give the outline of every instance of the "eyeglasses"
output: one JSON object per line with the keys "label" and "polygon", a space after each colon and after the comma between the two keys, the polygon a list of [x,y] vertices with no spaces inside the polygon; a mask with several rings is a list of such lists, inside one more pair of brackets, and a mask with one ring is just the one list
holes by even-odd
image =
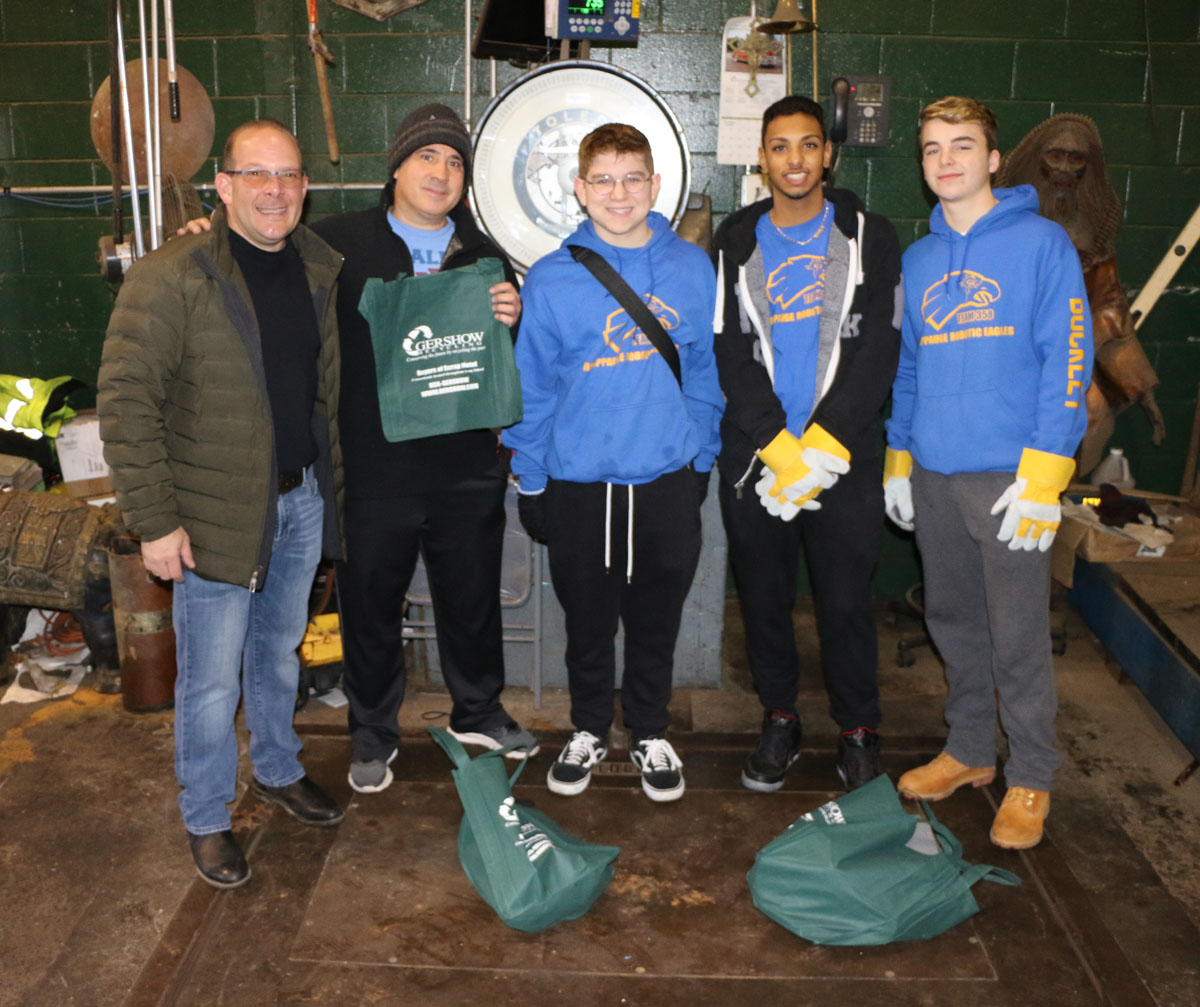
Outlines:
{"label": "eyeglasses", "polygon": [[613,192],[617,183],[621,183],[628,194],[635,195],[641,192],[649,179],[648,175],[640,173],[630,173],[618,179],[607,174],[584,180],[587,185],[591,186],[594,192],[599,195],[607,195]]}
{"label": "eyeglasses", "polygon": [[263,169],[247,169],[245,170],[226,170],[225,174],[233,176],[241,176],[250,187],[257,189],[264,188],[272,177],[277,178],[282,188],[297,188],[301,186],[307,174],[301,169],[288,169],[276,171],[270,171]]}

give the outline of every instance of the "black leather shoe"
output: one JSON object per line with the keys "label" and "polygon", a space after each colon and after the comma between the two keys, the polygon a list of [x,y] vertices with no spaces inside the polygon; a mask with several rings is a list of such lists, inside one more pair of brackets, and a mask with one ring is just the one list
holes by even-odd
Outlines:
{"label": "black leather shoe", "polygon": [[202,835],[188,833],[189,844],[197,871],[208,884],[219,889],[232,889],[245,884],[250,878],[250,868],[240,847],[231,830]]}
{"label": "black leather shoe", "polygon": [[305,775],[294,783],[281,787],[270,787],[253,778],[251,789],[258,798],[283,808],[288,814],[307,825],[321,827],[336,825],[344,819],[344,811],[334,800]]}

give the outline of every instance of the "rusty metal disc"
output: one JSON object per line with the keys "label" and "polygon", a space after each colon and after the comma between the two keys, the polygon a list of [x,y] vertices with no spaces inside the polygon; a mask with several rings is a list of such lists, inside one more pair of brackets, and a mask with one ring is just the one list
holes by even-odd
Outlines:
{"label": "rusty metal disc", "polygon": [[[171,173],[182,179],[188,180],[203,166],[211,151],[215,127],[213,108],[205,90],[196,77],[183,67],[177,65],[181,119],[174,123],[169,116],[167,61],[159,59],[159,106],[162,136],[162,173]],[[142,61],[138,59],[126,63],[127,83],[130,95],[130,114],[139,182],[144,184],[145,146],[145,120],[142,96]],[[107,167],[112,171],[111,96],[110,79],[106,78],[94,97],[91,110],[91,136],[98,155]],[[129,182],[124,152],[121,167],[122,181]]]}

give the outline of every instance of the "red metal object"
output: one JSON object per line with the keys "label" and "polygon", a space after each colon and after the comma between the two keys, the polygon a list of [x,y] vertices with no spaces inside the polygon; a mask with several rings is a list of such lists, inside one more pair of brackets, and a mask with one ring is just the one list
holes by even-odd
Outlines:
{"label": "red metal object", "polygon": [[173,707],[176,672],[176,643],[172,620],[172,590],[149,574],[142,563],[139,538],[117,537],[109,545],[109,568],[124,707],[135,712],[150,712]]}

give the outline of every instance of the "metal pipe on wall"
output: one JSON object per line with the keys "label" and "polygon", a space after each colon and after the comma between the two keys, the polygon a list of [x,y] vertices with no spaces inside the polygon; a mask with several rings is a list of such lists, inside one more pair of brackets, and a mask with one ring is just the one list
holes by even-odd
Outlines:
{"label": "metal pipe on wall", "polygon": [[126,66],[124,55],[124,36],[120,5],[120,0],[116,0],[117,12],[116,22],[118,45],[118,58],[120,99],[125,140],[125,151],[129,177],[129,187],[131,194],[131,203],[132,227],[136,254],[140,259],[145,253],[141,222],[140,204],[137,185],[137,171],[132,139],[132,128]]}
{"label": "metal pipe on wall", "polygon": [[162,204],[161,142],[162,138],[161,124],[159,67],[158,0],[152,0],[151,15],[151,34],[153,109],[153,121],[147,137],[148,151],[153,150],[153,168],[151,190],[155,198],[157,226],[153,228],[151,236],[151,247],[156,250],[164,240],[164,226]]}
{"label": "metal pipe on wall", "polygon": [[118,67],[124,60],[118,44],[120,11],[119,0],[109,0],[109,60],[110,64],[109,119],[111,147],[112,179],[111,189],[112,195],[113,245],[122,245],[124,238],[124,226],[121,205],[122,186],[121,181],[121,103],[116,92],[120,75]]}
{"label": "metal pipe on wall", "polygon": [[147,194],[147,213],[152,249],[157,247],[156,237],[159,227],[158,207],[153,182],[154,177],[151,106],[150,99],[150,70],[147,51],[146,34],[145,0],[138,0],[139,42],[141,65],[142,93],[146,176],[148,185]]}
{"label": "metal pipe on wall", "polygon": [[471,54],[470,50],[471,40],[471,5],[470,0],[464,0],[464,110],[463,119],[468,135],[471,130]]}
{"label": "metal pipe on wall", "polygon": [[[0,185],[0,196],[51,195],[74,193],[112,193],[112,187],[107,185],[30,186],[16,186]],[[309,183],[307,191],[379,191],[380,185],[376,182],[333,182],[331,183]],[[206,191],[215,191],[215,183],[191,183],[194,189]],[[123,192],[129,192],[129,186],[121,186]]]}
{"label": "metal pipe on wall", "polygon": [[[811,33],[812,37],[813,88],[812,99],[819,102],[818,61],[818,39],[819,23],[817,11],[817,0],[812,0],[812,20],[814,27]],[[789,77],[789,94],[791,89]]]}

